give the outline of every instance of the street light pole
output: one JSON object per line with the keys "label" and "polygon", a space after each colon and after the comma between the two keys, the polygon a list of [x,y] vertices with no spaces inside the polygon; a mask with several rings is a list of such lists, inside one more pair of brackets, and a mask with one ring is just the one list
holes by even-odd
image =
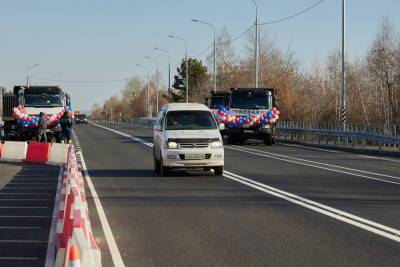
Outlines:
{"label": "street light pole", "polygon": [[30,85],[30,80],[29,73],[30,69],[34,68],[39,66],[39,64],[33,64],[35,65],[31,65],[26,68],[26,86],[29,87]]}
{"label": "street light pole", "polygon": [[148,70],[144,65],[140,64],[135,64],[139,67],[141,67],[145,69],[147,73],[146,77],[147,81],[147,109],[148,117],[151,118],[152,114],[152,113],[150,109],[150,92],[149,81],[150,83],[149,78],[149,74]]}
{"label": "street light pole", "polygon": [[347,92],[346,79],[345,58],[346,47],[345,46],[345,25],[346,27],[345,20],[345,14],[346,16],[345,9],[346,4],[345,0],[342,0],[342,51],[341,55],[342,53],[341,80],[341,102],[340,117],[344,131],[346,129],[347,119]]}
{"label": "street light pole", "polygon": [[146,59],[152,60],[156,62],[156,80],[157,78],[156,85],[156,115],[158,115],[159,109],[159,67],[158,60],[156,58],[148,57],[150,56],[145,56]]}
{"label": "street light pole", "polygon": [[168,55],[168,91],[170,90],[171,86],[171,61],[170,52],[167,50],[156,47],[153,49],[158,50],[164,52]]}
{"label": "street light pole", "polygon": [[214,80],[214,92],[218,91],[217,90],[217,75],[216,58],[216,33],[215,26],[212,24],[208,22],[195,19],[192,19],[193,23],[194,22],[200,23],[208,25],[212,28],[214,37],[213,39],[213,43],[214,49],[213,56]]}
{"label": "street light pole", "polygon": [[188,44],[186,40],[180,37],[179,37],[172,35],[168,35],[170,38],[174,38],[183,41],[185,44],[185,51],[186,69],[186,101],[188,104],[189,100],[189,78],[188,71],[189,73],[188,62]]}
{"label": "street light pole", "polygon": [[255,0],[252,0],[255,6],[256,11],[255,22],[255,87],[258,88],[259,80],[259,74],[258,76],[259,70],[259,44],[258,40],[259,36],[258,29],[258,8],[257,4]]}

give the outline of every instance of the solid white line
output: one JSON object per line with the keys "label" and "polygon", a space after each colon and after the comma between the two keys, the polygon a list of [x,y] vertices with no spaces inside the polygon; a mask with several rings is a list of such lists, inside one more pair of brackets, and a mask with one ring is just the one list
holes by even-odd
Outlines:
{"label": "solid white line", "polygon": [[[316,168],[335,172],[346,174],[363,178],[393,184],[400,185],[400,182],[396,182],[373,177],[355,173],[324,167],[310,164],[293,160],[282,158],[278,158],[275,156],[268,155],[267,153],[254,152],[235,148],[233,147],[229,147],[229,150],[230,149],[251,154],[269,158],[282,161],[293,163],[297,164]],[[362,172],[364,171],[359,171]]]}
{"label": "solid white line", "polygon": [[342,151],[331,150],[325,149],[317,148],[305,146],[304,145],[288,144],[279,142],[278,145],[290,147],[301,148],[312,150],[324,152],[333,153],[340,153],[344,151]]}
{"label": "solid white line", "polygon": [[45,267],[49,267],[54,266],[55,262],[55,258],[56,254],[55,249],[56,229],[57,221],[57,214],[59,210],[60,194],[61,190],[62,182],[63,167],[61,167],[59,171],[55,200],[54,201],[54,205],[51,224],[49,234],[47,249],[46,256]]}
{"label": "solid white line", "polygon": [[386,161],[397,163],[399,163],[400,165],[400,160],[393,159],[384,157],[373,156],[367,155],[356,154],[346,151],[341,151],[325,149],[316,148],[307,146],[308,145],[302,145],[296,144],[298,145],[292,144],[287,144],[279,142],[278,144],[284,146],[288,146],[297,147],[301,148],[308,149],[325,152],[334,153],[350,154],[354,156],[360,157],[369,158]]}
{"label": "solid white line", "polygon": [[[288,201],[306,208],[328,216],[349,224],[353,225],[386,238],[388,238],[397,242],[400,242],[400,238],[399,236],[400,231],[393,228],[388,227],[359,217],[359,222],[350,218],[358,217],[339,210],[309,200],[295,195],[290,193],[282,194],[283,191],[254,181],[237,175],[233,176],[228,172],[226,172],[225,177],[253,188],[264,192],[277,197]],[[328,209],[323,209],[317,206],[324,206]],[[313,205],[307,204],[311,202],[318,205]],[[345,214],[352,215],[347,218]],[[295,198],[289,197],[294,196]],[[375,226],[380,226],[379,228]],[[330,211],[334,210],[335,212]],[[368,222],[364,223],[361,222]]]}
{"label": "solid white line", "polygon": [[[342,169],[358,172],[363,173],[390,178],[396,179],[400,179],[400,177],[393,176],[389,175],[372,172],[360,170],[358,169],[341,166],[332,164],[324,163],[316,161],[309,160],[293,157],[275,153],[270,152],[261,150],[244,147],[232,146],[238,149],[240,149],[253,151],[262,153],[291,159],[306,162],[332,167]],[[229,148],[233,148],[231,147],[226,147]]]}
{"label": "solid white line", "polygon": [[[224,176],[230,179],[256,189],[275,196],[306,208],[328,216],[349,224],[356,226],[360,228],[395,241],[400,243],[400,231],[396,229],[365,219],[340,210],[331,207],[296,195],[270,186],[263,184],[227,171],[224,171]],[[116,133],[121,134],[121,132],[109,129]],[[128,137],[124,132],[122,135]],[[147,143],[142,140],[144,144]],[[106,129],[106,127],[100,127]]]}
{"label": "solid white line", "polygon": [[106,239],[111,255],[113,262],[115,266],[121,267],[125,266],[124,264],[119,250],[114,237],[112,233],[111,228],[108,221],[103,208],[99,197],[91,180],[83,155],[80,150],[77,154],[81,161],[83,171],[84,171],[86,181],[89,188],[98,213],[99,217]]}

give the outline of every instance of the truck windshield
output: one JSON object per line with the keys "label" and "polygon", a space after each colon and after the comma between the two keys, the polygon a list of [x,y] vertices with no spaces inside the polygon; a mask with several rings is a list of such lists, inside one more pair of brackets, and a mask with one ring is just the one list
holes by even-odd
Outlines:
{"label": "truck windshield", "polygon": [[30,107],[55,107],[62,106],[60,94],[51,94],[44,93],[40,94],[25,94],[25,106]]}
{"label": "truck windshield", "polygon": [[232,94],[231,101],[231,108],[248,109],[268,109],[269,107],[269,100],[267,95],[254,95],[236,94]]}
{"label": "truck windshield", "polygon": [[224,106],[228,106],[229,104],[229,99],[227,97],[221,96],[212,96],[210,106],[210,108],[214,109],[218,108],[222,105]]}
{"label": "truck windshield", "polygon": [[207,111],[169,111],[166,116],[166,130],[202,130],[217,129],[217,126],[213,116],[212,116],[211,112]]}

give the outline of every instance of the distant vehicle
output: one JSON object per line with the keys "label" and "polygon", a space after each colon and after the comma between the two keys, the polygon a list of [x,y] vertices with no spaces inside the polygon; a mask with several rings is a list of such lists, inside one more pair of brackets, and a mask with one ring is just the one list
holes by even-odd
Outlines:
{"label": "distant vehicle", "polygon": [[[231,92],[227,91],[218,91],[214,92],[215,91],[211,92],[211,96],[206,98],[206,104],[214,114],[217,114],[221,107],[229,108]],[[222,130],[221,129],[221,134],[223,137],[226,133],[226,129]]]}
{"label": "distant vehicle", "polygon": [[276,91],[271,88],[232,88],[230,92],[225,92],[222,94],[218,92],[212,93],[210,99],[207,99],[209,106],[213,111],[214,115],[219,123],[224,123],[226,127],[226,133],[229,144],[242,144],[249,139],[261,139],[267,145],[272,145],[274,141],[274,123],[278,118],[279,112],[276,107],[277,101]]}
{"label": "distant vehicle", "polygon": [[50,140],[54,138],[56,142],[61,142],[61,128],[59,124],[59,120],[65,110],[71,112],[70,107],[70,97],[59,86],[15,86],[12,92],[4,93],[2,97],[2,102],[3,106],[2,111],[2,119],[4,122],[4,136],[5,140],[31,140],[36,136],[38,127],[39,115],[42,111],[46,114],[45,118],[48,122],[47,136]]}
{"label": "distant vehicle", "polygon": [[83,114],[78,114],[80,115],[75,116],[75,120],[76,124],[80,123],[84,123],[87,124],[88,122],[88,120],[87,115]]}
{"label": "distant vehicle", "polygon": [[[155,171],[163,176],[168,176],[171,169],[200,169],[209,170],[213,169],[216,176],[222,176],[224,167],[224,151],[222,138],[216,121],[209,108],[203,104],[193,103],[170,103],[162,107],[154,127],[154,131],[153,140],[154,144],[153,149],[153,154]],[[225,127],[222,123],[221,127]]]}

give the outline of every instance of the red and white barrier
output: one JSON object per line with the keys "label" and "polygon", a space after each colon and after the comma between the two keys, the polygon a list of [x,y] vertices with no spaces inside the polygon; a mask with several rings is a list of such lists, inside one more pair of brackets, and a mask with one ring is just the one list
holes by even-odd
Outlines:
{"label": "red and white barrier", "polygon": [[55,143],[53,144],[47,143],[29,142],[5,141],[3,145],[0,142],[0,161],[19,162],[24,162],[38,164],[61,165],[67,164],[68,156],[68,150],[70,146],[67,144],[59,144]]}
{"label": "red and white barrier", "polygon": [[[85,194],[83,178],[78,165],[73,147],[71,146],[68,155],[68,163],[65,167],[61,190],[61,199],[59,205],[59,209],[56,234],[56,247],[57,253],[55,266],[101,266],[101,253],[93,236]],[[73,246],[80,256],[79,263],[76,259],[72,262],[70,255]]]}

